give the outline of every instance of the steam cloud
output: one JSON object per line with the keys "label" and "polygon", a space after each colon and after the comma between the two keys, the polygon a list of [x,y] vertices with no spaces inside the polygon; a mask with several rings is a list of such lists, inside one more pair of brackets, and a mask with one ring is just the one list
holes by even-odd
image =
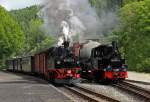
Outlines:
{"label": "steam cloud", "polygon": [[[91,7],[88,0],[46,0],[44,7],[42,11],[45,24],[45,28],[46,26],[50,33],[58,37],[61,42],[63,41],[63,35],[65,36],[63,33],[62,35],[62,22],[65,22],[69,25],[68,30],[66,35],[67,35],[67,37],[69,33],[69,38],[71,38],[73,40],[79,41],[85,39],[96,38],[111,30],[110,29],[116,24],[116,14],[113,12],[106,12],[108,13],[103,12],[100,18],[99,16],[98,16],[94,8]],[[68,38],[66,37],[65,37],[66,39]]]}

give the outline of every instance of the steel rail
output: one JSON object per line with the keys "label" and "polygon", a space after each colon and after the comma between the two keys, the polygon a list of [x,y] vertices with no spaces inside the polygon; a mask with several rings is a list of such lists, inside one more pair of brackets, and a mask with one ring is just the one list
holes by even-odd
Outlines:
{"label": "steel rail", "polygon": [[145,89],[145,88],[140,87],[129,83],[125,81],[124,81],[122,82],[121,82],[117,84],[113,84],[113,86],[115,86],[124,90],[129,91],[127,92],[132,92],[132,93],[137,95],[146,99],[146,101],[150,102],[150,91]]}
{"label": "steel rail", "polygon": [[129,82],[136,83],[146,85],[150,85],[150,82],[148,82],[140,81],[127,79],[124,81]]}
{"label": "steel rail", "polygon": [[[117,100],[105,95],[98,93],[95,92],[80,86],[76,85],[74,87],[70,87],[66,86],[64,87],[66,88],[78,95],[87,100],[91,102],[99,102],[101,101],[97,99],[105,100],[111,102],[121,102]],[[88,95],[89,94],[91,95]]]}

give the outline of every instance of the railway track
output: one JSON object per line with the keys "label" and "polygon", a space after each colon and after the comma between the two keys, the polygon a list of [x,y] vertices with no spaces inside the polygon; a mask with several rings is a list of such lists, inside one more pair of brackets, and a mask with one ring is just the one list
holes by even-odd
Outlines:
{"label": "railway track", "polygon": [[64,86],[64,87],[72,92],[77,95],[85,99],[86,100],[88,100],[90,102],[102,102],[103,99],[103,101],[112,102],[121,102],[117,100],[112,98],[99,93],[97,93],[88,89],[84,88],[80,86],[75,85],[74,87]]}
{"label": "railway track", "polygon": [[137,95],[144,98],[146,101],[146,102],[150,102],[150,90],[145,89],[141,87],[134,85],[125,81],[122,82],[117,84],[114,84],[112,85],[122,89]]}
{"label": "railway track", "polygon": [[133,80],[126,79],[127,82],[130,82],[139,84],[150,85],[150,82],[146,82]]}

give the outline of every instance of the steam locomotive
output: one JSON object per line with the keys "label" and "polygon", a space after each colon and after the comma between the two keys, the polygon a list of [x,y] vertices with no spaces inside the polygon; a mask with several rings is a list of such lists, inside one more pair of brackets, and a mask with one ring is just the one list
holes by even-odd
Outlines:
{"label": "steam locomotive", "polygon": [[80,81],[80,70],[79,61],[78,57],[76,57],[72,54],[72,50],[69,46],[69,44],[68,42],[64,42],[64,46],[52,47],[47,50],[41,52],[36,54],[33,56],[24,57],[16,58],[11,59],[6,61],[6,63],[8,70],[15,72],[20,72],[31,73],[36,75],[41,76],[47,80],[48,80],[55,83],[60,84],[73,84]]}
{"label": "steam locomotive", "polygon": [[[79,60],[78,58],[73,56],[72,51],[73,50],[68,47],[64,46],[60,46],[58,47],[54,47],[50,49],[48,56],[48,65],[49,71],[48,69],[49,75],[48,74],[50,82],[51,81],[54,81],[58,83],[70,83],[68,84],[79,82],[80,75],[80,71]],[[64,42],[67,44],[63,44],[68,46],[67,42]]]}
{"label": "steam locomotive", "polygon": [[122,59],[120,53],[118,49],[117,44],[116,42],[112,42],[112,44],[110,45],[103,45],[97,42],[93,41],[89,41],[83,44],[77,43],[74,44],[74,49],[73,51],[75,56],[78,56],[80,59],[80,63],[82,71],[81,72],[81,77],[84,78],[91,80],[94,80],[100,82],[100,81],[105,82],[115,82],[119,80],[123,80],[128,77],[127,72],[127,64],[125,64],[125,59]]}

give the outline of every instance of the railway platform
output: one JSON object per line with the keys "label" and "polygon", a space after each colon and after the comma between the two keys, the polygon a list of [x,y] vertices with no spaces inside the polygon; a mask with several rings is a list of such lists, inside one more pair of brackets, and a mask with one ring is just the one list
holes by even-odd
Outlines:
{"label": "railway platform", "polygon": [[3,71],[0,71],[0,102],[71,102],[71,100],[66,96],[62,93],[60,92],[54,87],[45,81],[32,76],[21,74],[12,73]]}
{"label": "railway platform", "polygon": [[145,82],[150,83],[150,74],[146,73],[140,73],[136,72],[128,71],[128,78],[129,80],[133,80]]}

